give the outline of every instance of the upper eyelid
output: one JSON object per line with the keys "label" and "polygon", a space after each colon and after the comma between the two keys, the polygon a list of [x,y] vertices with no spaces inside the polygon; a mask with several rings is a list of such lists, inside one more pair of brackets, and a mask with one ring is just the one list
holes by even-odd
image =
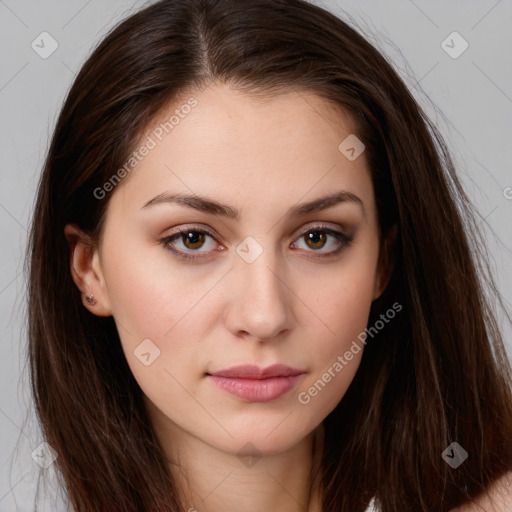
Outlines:
{"label": "upper eyelid", "polygon": [[[214,230],[210,228],[204,227],[201,225],[195,225],[193,224],[189,225],[185,224],[185,225],[180,226],[172,233],[166,236],[172,236],[177,235],[184,231],[193,231],[204,232],[214,237],[224,238]],[[318,224],[311,224],[304,228],[299,230],[298,236],[307,232],[314,229],[322,229],[335,231],[344,229],[338,225],[332,225],[336,223],[330,223],[323,221],[318,221]]]}

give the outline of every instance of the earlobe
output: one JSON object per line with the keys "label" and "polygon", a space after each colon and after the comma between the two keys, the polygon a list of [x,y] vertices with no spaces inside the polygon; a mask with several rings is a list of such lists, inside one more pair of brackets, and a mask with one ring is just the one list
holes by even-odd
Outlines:
{"label": "earlobe", "polygon": [[381,296],[389,283],[394,269],[395,261],[395,248],[398,231],[398,225],[396,224],[390,228],[383,244],[379,257],[378,268],[376,274],[373,300],[375,300]]}
{"label": "earlobe", "polygon": [[73,224],[67,224],[64,229],[64,233],[70,249],[70,269],[72,277],[76,285],[81,292],[83,306],[97,316],[111,316],[110,304],[104,281],[97,248],[88,235],[83,232],[80,228]]}

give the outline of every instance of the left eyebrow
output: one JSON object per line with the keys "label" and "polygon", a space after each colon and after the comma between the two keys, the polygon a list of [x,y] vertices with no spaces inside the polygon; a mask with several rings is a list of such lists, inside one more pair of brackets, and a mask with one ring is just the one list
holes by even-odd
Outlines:
{"label": "left eyebrow", "polygon": [[[141,209],[158,204],[173,203],[192,208],[208,213],[219,215],[238,220],[241,214],[238,209],[229,205],[220,203],[208,198],[195,195],[185,194],[173,194],[164,192],[151,199],[144,204]],[[292,217],[300,217],[325,210],[341,203],[351,203],[359,205],[366,219],[366,211],[363,201],[356,195],[351,192],[343,190],[302,204],[296,205],[289,210],[287,216]]]}
{"label": "left eyebrow", "polygon": [[351,203],[359,205],[366,219],[366,210],[363,201],[356,195],[351,192],[342,190],[337,192],[314,200],[309,202],[300,204],[290,209],[289,214],[291,216],[295,216],[299,217],[322,211],[340,203]]}

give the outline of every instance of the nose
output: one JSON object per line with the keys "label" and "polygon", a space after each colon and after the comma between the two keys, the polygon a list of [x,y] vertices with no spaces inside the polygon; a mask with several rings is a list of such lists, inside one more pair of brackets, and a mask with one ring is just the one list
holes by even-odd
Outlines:
{"label": "nose", "polygon": [[293,324],[293,297],[282,268],[278,265],[275,257],[265,250],[255,261],[249,263],[238,257],[230,274],[232,294],[229,300],[229,309],[226,319],[227,327],[235,336],[262,341],[270,341],[292,328]]}

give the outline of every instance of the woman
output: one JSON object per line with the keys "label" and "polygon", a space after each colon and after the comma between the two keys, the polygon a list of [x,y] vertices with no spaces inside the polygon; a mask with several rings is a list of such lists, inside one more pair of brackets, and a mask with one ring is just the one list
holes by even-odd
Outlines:
{"label": "woman", "polygon": [[510,367],[499,331],[483,291],[484,265],[473,253],[479,244],[468,203],[441,138],[389,64],[366,40],[329,12],[300,0],[167,0],[153,4],[125,20],[107,36],[84,65],[70,91],[59,118],[40,183],[30,240],[30,359],[34,395],[41,423],[74,510],[81,511],[352,511],[468,511],[512,506],[507,490],[512,469],[512,408]]}

